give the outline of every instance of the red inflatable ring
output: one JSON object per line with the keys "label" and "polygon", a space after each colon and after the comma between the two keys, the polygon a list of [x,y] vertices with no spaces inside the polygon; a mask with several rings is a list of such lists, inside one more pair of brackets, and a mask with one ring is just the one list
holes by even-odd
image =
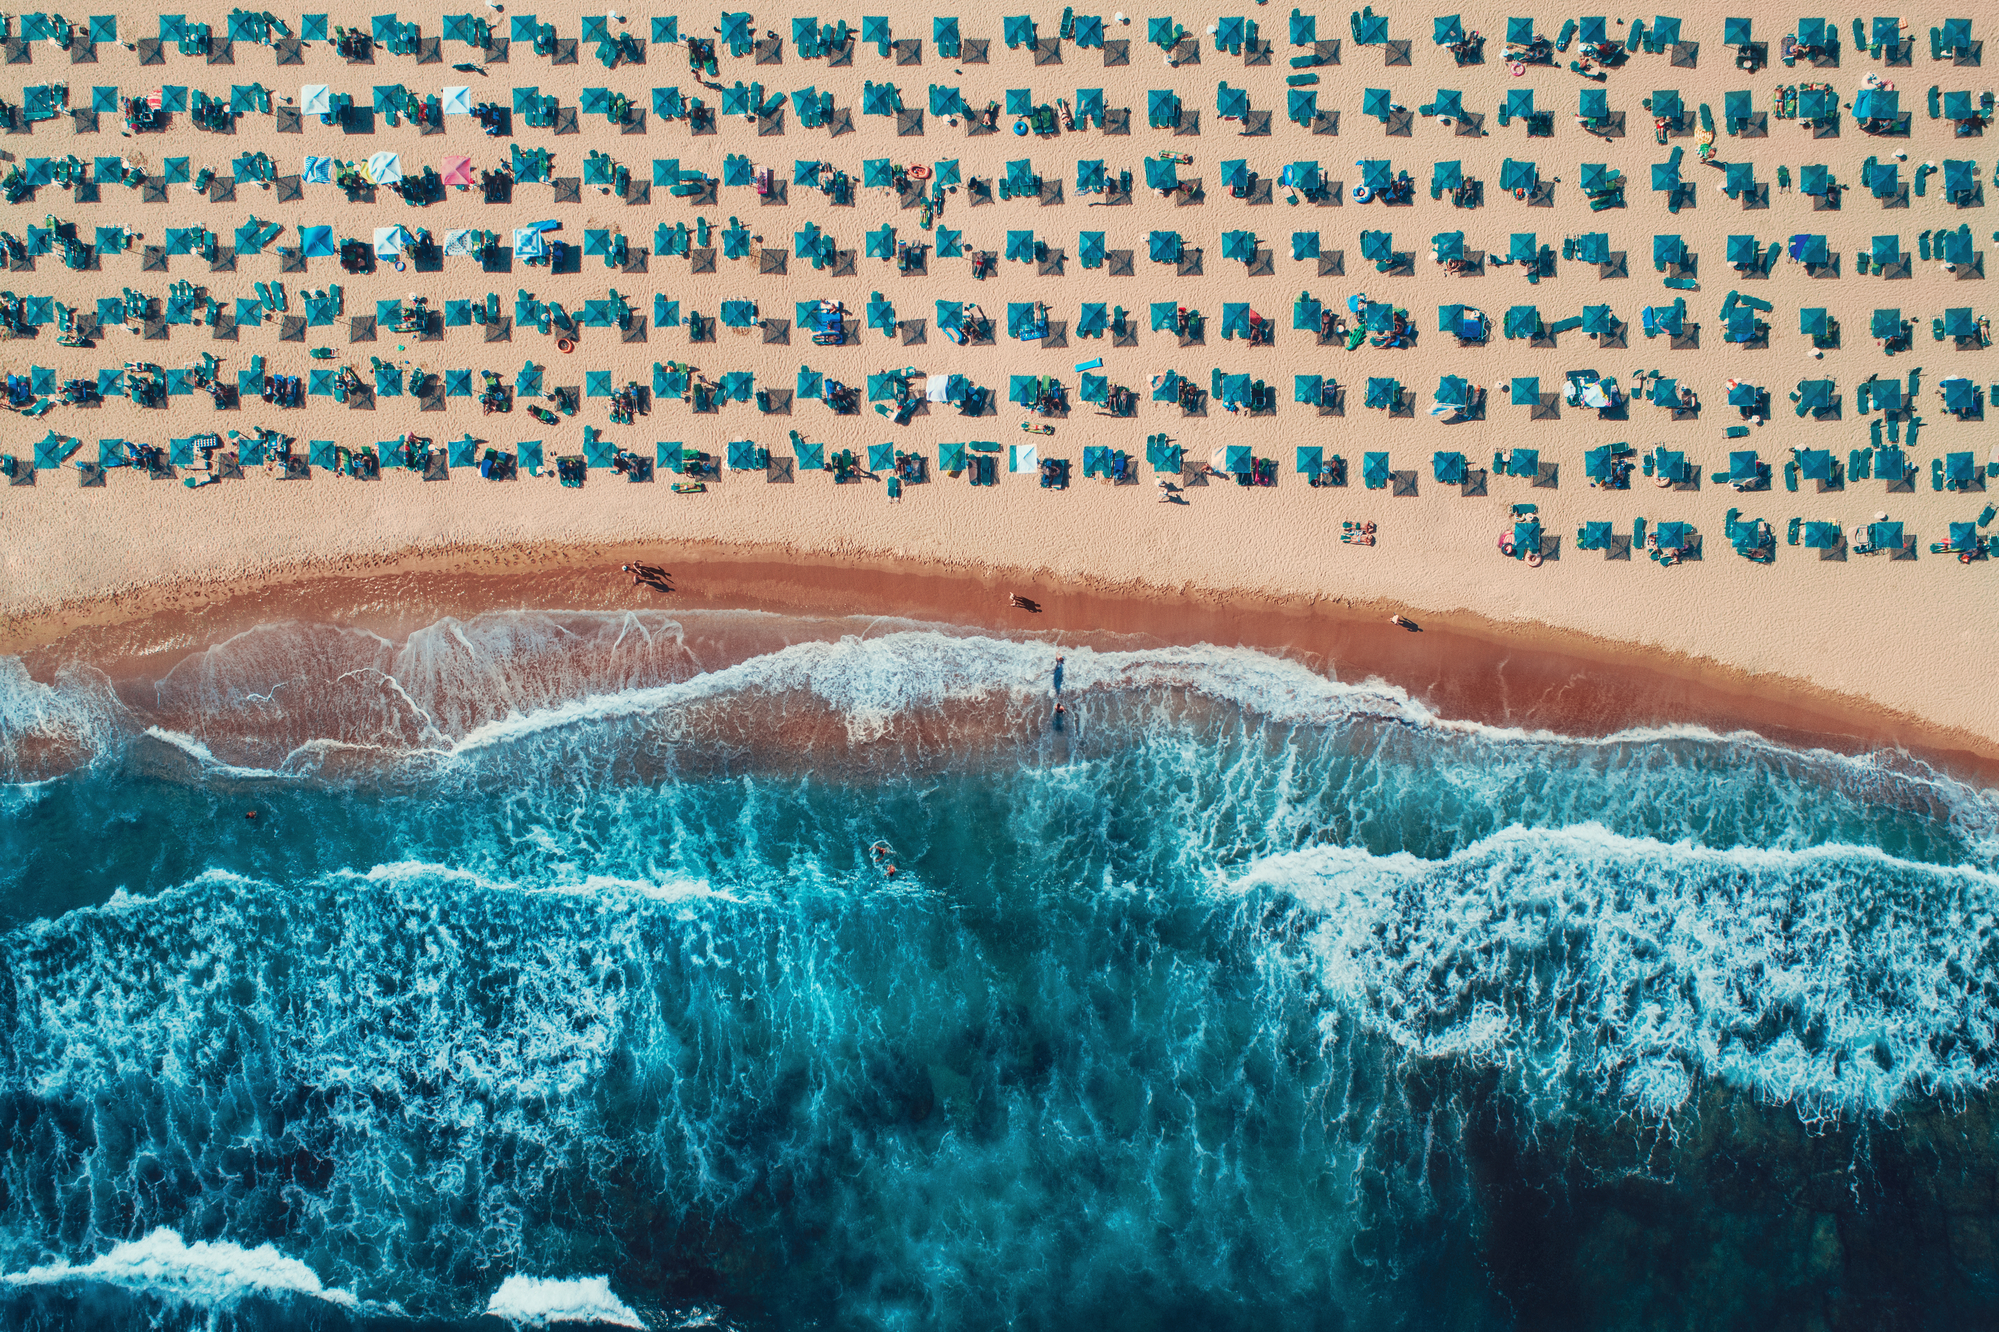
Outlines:
{"label": "red inflatable ring", "polygon": [[559,352],[566,354],[572,353],[575,346],[575,339],[566,337],[558,340],[556,345]]}

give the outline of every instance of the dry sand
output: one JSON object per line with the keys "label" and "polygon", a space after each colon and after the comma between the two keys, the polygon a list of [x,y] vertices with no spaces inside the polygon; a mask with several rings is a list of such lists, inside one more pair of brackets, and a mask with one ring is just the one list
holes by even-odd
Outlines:
{"label": "dry sand", "polygon": [[[1321,36],[1340,38],[1343,64],[1320,71],[1319,106],[1341,112],[1338,136],[1316,136],[1284,119],[1288,47],[1282,10],[1252,7],[1274,58],[1256,69],[1203,43],[1200,64],[1168,71],[1139,14],[1106,36],[1131,42],[1127,69],[1064,42],[1059,66],[1004,47],[998,15],[962,14],[965,37],[991,39],[988,66],[940,60],[926,13],[888,7],[896,35],[922,41],[922,65],[902,68],[857,44],[851,69],[796,58],[787,14],[755,12],[786,39],[779,67],[722,57],[722,82],[832,89],[855,129],[758,136],[738,117],[697,138],[679,121],[623,136],[589,115],[572,136],[515,127],[518,142],[549,146],[564,177],[600,148],[648,179],[653,156],[720,175],[724,154],[742,151],[789,183],[794,159],[828,159],[858,178],[862,159],[959,160],[966,176],[993,177],[1022,155],[1065,190],[1063,203],[949,201],[941,221],[974,248],[1000,249],[1008,229],[1027,228],[1071,256],[1062,277],[1013,262],[980,284],[964,259],[932,259],[927,278],[859,257],[854,278],[834,278],[793,258],[787,277],[759,276],[748,259],[690,276],[686,258],[653,257],[645,275],[611,274],[593,257],[574,275],[489,275],[455,258],[440,273],[343,277],[332,259],[285,278],[289,293],[341,281],[350,315],[415,290],[438,302],[523,288],[575,310],[613,285],[646,317],[657,290],[706,315],[741,297],[784,319],[795,300],[837,296],[856,314],[877,289],[907,318],[934,319],[933,300],[975,300],[1001,323],[1008,300],[1043,300],[1073,325],[1082,301],[1110,301],[1142,322],[1149,302],[1173,298],[1209,316],[1206,347],[1141,329],[1135,349],[1073,336],[1065,349],[1026,344],[900,346],[871,331],[847,348],[766,345],[753,329],[690,348],[685,329],[652,329],[643,345],[586,329],[573,356],[525,330],[491,346],[477,327],[448,330],[442,341],[346,345],[344,326],[282,344],[271,324],[224,343],[182,327],[164,344],[112,329],[91,350],[55,348],[52,328],[4,357],[10,371],[50,365],[63,377],[141,358],[176,367],[213,350],[230,379],[260,353],[273,373],[305,373],[307,346],[330,345],[365,374],[370,352],[434,371],[546,365],[548,383],[581,385],[587,369],[649,384],[654,361],[691,360],[709,374],[751,369],[759,385],[790,388],[800,362],[852,383],[891,366],[964,374],[1004,395],[1008,374],[1054,373],[1075,390],[1074,363],[1102,355],[1112,382],[1141,390],[1156,371],[1252,373],[1278,391],[1273,417],[1191,419],[1145,400],[1135,420],[1111,421],[1079,403],[1042,450],[1073,461],[1078,484],[1061,495],[1014,475],[987,491],[943,475],[890,506],[878,485],[728,474],[696,498],[594,472],[582,491],[539,480],[487,485],[462,468],[448,482],[248,479],[191,491],[119,470],[102,489],[80,490],[68,468],[0,495],[0,605],[12,645],[41,641],[117,593],[132,607],[170,584],[220,598],[262,579],[369,572],[413,553],[437,566],[492,571],[495,550],[649,542],[852,560],[858,597],[890,567],[1002,572],[1103,597],[1174,593],[1476,617],[1491,653],[1560,636],[1637,648],[1664,671],[1695,669],[1840,696],[1911,719],[1945,742],[1992,754],[1999,727],[1985,669],[1999,643],[1990,561],[1966,566],[1926,549],[1986,500],[1929,491],[1928,460],[1950,450],[1987,451],[1985,430],[1942,414],[1932,386],[1947,373],[1989,380],[1992,356],[1930,341],[1928,319],[1985,292],[1918,260],[1907,282],[1856,276],[1852,256],[1877,232],[1898,231],[1913,256],[1918,231],[1985,219],[1930,196],[1889,212],[1856,188],[1834,214],[1774,187],[1777,166],[1823,162],[1851,186],[1865,157],[1907,151],[1912,166],[1978,149],[1926,115],[1925,88],[1983,90],[1982,71],[1930,62],[1922,15],[1913,69],[1889,70],[1850,48],[1827,78],[1847,101],[1868,71],[1893,80],[1914,120],[1908,141],[1869,140],[1846,116],[1839,139],[1815,141],[1794,122],[1771,121],[1765,140],[1720,139],[1719,160],[1753,160],[1771,206],[1743,213],[1682,145],[1699,204],[1673,216],[1648,186],[1655,145],[1639,100],[1664,87],[1720,111],[1723,92],[1800,81],[1804,69],[1739,74],[1719,39],[1724,8],[1680,6],[1700,67],[1638,53],[1606,85],[1631,132],[1605,144],[1573,124],[1579,79],[1562,65],[1513,77],[1499,56],[1506,12],[1464,14],[1489,40],[1485,66],[1461,69],[1429,41],[1430,10],[1390,9],[1390,36],[1410,41],[1411,66],[1384,69],[1382,49],[1351,44],[1344,10],[1320,14]],[[584,423],[641,452],[666,439],[709,449],[746,437],[787,456],[790,427],[831,449],[890,441],[931,455],[942,440],[1023,441],[1018,407],[980,421],[921,415],[904,429],[799,401],[787,419],[734,403],[712,417],[663,401],[633,427],[608,427],[601,399],[550,430],[456,397],[429,414],[405,397],[353,412],[316,397],[305,410],[215,413],[199,396],[147,413],[121,400],[9,426],[0,447],[23,457],[48,426],[76,437],[150,439],[266,424],[297,437],[360,445],[414,429],[433,438],[546,439],[549,454],[580,451]],[[1777,416],[1748,440],[1779,469],[1793,447],[1861,448],[1869,441],[1852,389],[1871,373],[1897,377],[1924,366],[1917,493],[1886,497],[1879,481],[1746,497],[1707,483],[1696,493],[1587,488],[1582,453],[1608,441],[1682,448],[1707,471],[1726,463],[1724,380],[1736,376],[1771,389]],[[281,98],[322,81],[365,102],[373,85],[400,81],[422,94],[463,81],[494,101],[530,82],[572,107],[582,87],[621,88],[648,109],[655,85],[699,93],[679,48],[651,48],[648,64],[605,73],[586,49],[566,68],[518,48],[480,78],[407,57],[348,67],[322,43],[281,69],[268,49],[238,45],[229,69],[168,53],[156,68],[107,43],[87,67],[38,42],[15,82],[68,81],[77,105],[95,83],[135,91],[173,80],[226,96],[230,83],[262,81]],[[579,204],[552,205],[547,186],[522,186],[506,208],[463,192],[418,213],[388,193],[364,208],[321,186],[288,204],[249,184],[216,205],[178,185],[162,205],[113,184],[96,204],[74,204],[49,186],[6,225],[17,231],[49,211],[81,230],[123,222],[147,234],[198,222],[227,235],[250,214],[287,225],[323,223],[364,238],[376,224],[508,227],[557,216],[572,241],[588,226],[623,226],[634,247],[650,247],[653,226],[698,215],[661,189],[641,208],[586,189]],[[274,135],[269,117],[243,116],[233,137],[204,135],[178,116],[171,132],[126,141],[109,115],[92,135],[59,118],[5,144],[17,157],[130,153],[215,166],[262,148],[289,174],[307,152],[354,158],[394,149],[410,168],[459,152],[491,167],[505,150],[464,117],[425,137],[406,126],[352,137],[308,120],[303,135]],[[916,107],[932,82],[959,85],[974,106],[1026,86],[1040,103],[1092,86],[1133,116],[1130,136],[974,137],[927,114],[921,139],[858,112],[865,80],[893,80]],[[1104,442],[1143,456],[1145,436],[1165,430],[1197,460],[1222,443],[1246,442],[1281,465],[1275,489],[1195,484],[1183,504],[1161,505],[1152,487],[1081,482],[1081,447]],[[1657,367],[1702,395],[1697,422],[1637,402],[1624,422],[1566,408],[1560,421],[1534,421],[1504,400],[1506,379],[1587,367],[1619,378]],[[1421,181],[1414,207],[1248,205],[1220,189],[1218,163],[1241,156],[1263,177],[1304,158],[1351,185],[1357,158],[1386,157]],[[1782,531],[1792,515],[1854,524],[1885,508],[1919,538],[1920,559],[1831,562],[1781,543],[1773,567],[1740,560],[1722,538],[1723,513],[1734,506]],[[141,276],[137,251],[76,274],[48,256],[11,286],[85,307],[129,284],[157,297],[183,276],[232,300],[280,274],[274,251],[212,276],[190,256]],[[760,206],[749,188],[723,189],[712,223],[736,217],[778,247],[811,220],[853,251],[884,221],[913,239],[916,217],[885,190],[859,190],[849,209],[793,185],[785,206]],[[1565,235],[1603,229],[1630,260],[1623,280],[1571,262],[1531,288],[1517,267],[1451,279],[1425,257],[1432,233],[1462,229],[1470,247],[1504,252],[1510,232],[1532,229],[1558,250]],[[1437,304],[1537,305],[1551,321],[1604,301],[1632,327],[1622,350],[1567,332],[1554,350],[1503,339],[1461,350],[1434,331]],[[1413,351],[1325,348],[1288,325],[1299,290],[1334,305],[1360,290],[1410,309],[1422,337]],[[1113,174],[1163,150],[1192,153],[1206,202],[1175,208],[1140,190],[1130,207],[1092,208],[1075,191],[1075,159],[1102,157]],[[1652,234],[1676,230],[1700,258],[1699,348],[1675,350],[1638,332],[1639,307],[1670,298],[1650,264]],[[1578,522],[1691,521],[1705,536],[1706,559],[1670,569],[1573,550]],[[1484,423],[1389,418],[1359,406],[1367,375],[1396,375],[1423,405],[1446,372],[1493,387]],[[1740,280],[1723,262],[1727,235],[1747,230],[1764,242],[1821,229],[1845,260],[1838,280],[1814,280],[1785,260],[1767,280]],[[1509,446],[1537,447],[1562,470],[1554,490],[1494,476],[1483,499],[1430,481],[1432,450],[1461,449],[1478,467]],[[1478,140],[1419,117],[1405,139],[1358,113],[1369,85],[1411,108],[1452,87],[1488,119]],[[1537,570],[1498,555],[1494,541],[1516,501],[1534,502],[1563,551]],[[1725,347],[1716,312],[1731,287],[1772,301],[1768,349]],[[1431,162],[1455,158],[1487,183],[1487,206],[1462,212],[1427,197]],[[1504,157],[1534,159],[1557,183],[1553,208],[1532,208],[1496,190]],[[1794,419],[1783,396],[1806,376],[1836,379],[1847,415],[1832,425]],[[1631,178],[1626,208],[1590,214],[1575,184],[1579,164],[1601,160]],[[1536,140],[1491,115],[1507,90],[1523,85],[1556,112],[1554,137]],[[1292,446],[1309,442],[1349,459],[1350,488],[1314,490],[1292,473]],[[1221,304],[1245,299],[1280,325],[1273,348],[1220,339]],[[1076,232],[1100,229],[1137,256],[1131,278],[1079,268]],[[1917,323],[1914,352],[1888,359],[1865,333],[1874,306],[1895,304]],[[1415,276],[1387,279],[1359,259],[1359,231],[1372,227],[1418,255]],[[1360,488],[1360,453],[1378,447],[1419,478],[1414,498]],[[1289,400],[1297,372],[1353,385],[1344,417],[1323,418]],[[1146,90],[1172,86],[1201,121],[1198,136],[1146,128]],[[1215,84],[1226,79],[1272,116],[1268,138],[1215,119]],[[1176,228],[1205,253],[1199,277],[1145,259],[1151,229]],[[1814,361],[1796,312],[1823,303],[1845,327],[1844,346]],[[1253,279],[1220,252],[1225,230],[1255,230],[1276,271]],[[1314,229],[1347,259],[1344,278],[1289,258],[1291,232]],[[1337,542],[1341,518],[1376,521],[1381,544],[1357,549]],[[582,8],[537,6],[536,14],[574,37]],[[151,32],[151,16],[119,13],[124,39]],[[1782,22],[1758,20],[1758,37],[1776,44]]]}

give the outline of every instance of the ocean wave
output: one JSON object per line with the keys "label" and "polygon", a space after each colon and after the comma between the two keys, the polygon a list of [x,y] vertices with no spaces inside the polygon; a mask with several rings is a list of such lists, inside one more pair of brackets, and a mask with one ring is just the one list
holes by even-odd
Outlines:
{"label": "ocean wave", "polygon": [[60,1261],[0,1275],[0,1285],[19,1287],[96,1282],[121,1287],[168,1303],[214,1310],[233,1306],[250,1297],[302,1297],[353,1311],[363,1307],[352,1293],[325,1287],[310,1267],[267,1243],[250,1250],[229,1241],[197,1241],[190,1245],[173,1229],[159,1228],[139,1240],[116,1244],[106,1253],[83,1262]]}
{"label": "ocean wave", "polygon": [[517,1327],[544,1327],[555,1322],[589,1323],[630,1328],[645,1327],[637,1315],[612,1293],[607,1276],[560,1279],[548,1279],[515,1275],[507,1277],[489,1300],[484,1313],[507,1321]]}
{"label": "ocean wave", "polygon": [[1909,1098],[1956,1098],[1990,1089],[1999,1073],[1999,933],[1990,928],[1999,880],[1989,869],[1901,861],[1874,847],[1823,845],[1800,849],[1669,845],[1586,826],[1555,829],[1510,828],[1439,861],[1326,846],[1262,859],[1233,883],[1237,893],[1285,892],[1312,910],[1311,946],[1319,974],[1352,1015],[1418,1060],[1459,1059],[1504,1069],[1525,1090],[1566,1086],[1570,1102],[1592,1093],[1658,1118],[1683,1108],[1702,1079],[1717,1079],[1815,1119],[1889,1114]]}
{"label": "ocean wave", "polygon": [[[1056,652],[1066,655],[1068,693],[1079,727],[1103,727],[1124,741],[1177,720],[1153,701],[1178,695],[1237,710],[1273,733],[1315,728],[1359,735],[1386,751],[1432,745],[1432,758],[1459,773],[1596,772],[1644,753],[1646,771],[1669,782],[1656,804],[1687,798],[1703,776],[1741,765],[1796,774],[1785,789],[1840,788],[1862,803],[1908,809],[1951,822],[1965,840],[1999,855],[1999,801],[1898,754],[1793,749],[1747,732],[1718,733],[1700,726],[1646,726],[1585,738],[1443,717],[1402,689],[1376,680],[1344,681],[1255,650],[1208,645],[1115,652],[891,623],[888,633],[840,633],[851,621],[803,621],[751,612],[706,613],[510,611],[435,623],[395,643],[369,632],[303,622],[260,626],[184,659],[153,687],[153,705],[129,711],[97,672],[74,666],[42,686],[10,658],[0,676],[0,775],[34,779],[142,737],[177,748],[203,777],[248,780],[361,777],[405,770],[414,775],[513,761],[570,763],[574,744],[601,747],[606,728],[638,726],[641,736],[610,739],[613,749],[644,743],[796,755],[785,726],[797,719],[821,745],[816,716],[835,729],[852,755],[892,749],[933,717],[949,721],[928,743],[932,763],[957,761],[1008,736],[1015,745],[1042,732]],[[1602,793],[1585,779],[1564,821],[1592,818],[1587,800]],[[726,643],[771,645],[709,668]],[[1648,793],[1630,790],[1611,798],[1648,803]],[[813,717],[791,718],[792,700]]]}

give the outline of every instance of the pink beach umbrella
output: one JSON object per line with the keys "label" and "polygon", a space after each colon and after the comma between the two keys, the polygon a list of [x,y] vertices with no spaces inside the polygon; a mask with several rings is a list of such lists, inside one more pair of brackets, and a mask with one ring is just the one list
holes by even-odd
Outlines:
{"label": "pink beach umbrella", "polygon": [[471,159],[467,156],[448,156],[442,160],[442,184],[447,185],[471,185],[473,181]]}

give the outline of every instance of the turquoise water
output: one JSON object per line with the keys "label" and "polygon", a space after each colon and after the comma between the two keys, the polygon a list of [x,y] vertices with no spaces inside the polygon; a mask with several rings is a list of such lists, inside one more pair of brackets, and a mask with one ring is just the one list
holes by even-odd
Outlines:
{"label": "turquoise water", "polygon": [[273,625],[192,656],[160,680],[111,682],[80,664],[48,684],[0,672],[5,814],[0,826],[0,1323],[19,1328],[471,1326],[510,1276],[592,1288],[607,1320],[744,1328],[1393,1328],[1989,1326],[1999,1271],[1999,1190],[1990,1131],[1999,992],[1993,907],[1999,802],[1904,759],[1843,757],[1685,729],[1576,741],[1450,723],[1399,696],[1238,649],[1066,650],[1068,726],[1051,730],[1053,647],[901,625],[779,623],[768,617],[511,613],[436,624],[399,643],[323,626]]}

